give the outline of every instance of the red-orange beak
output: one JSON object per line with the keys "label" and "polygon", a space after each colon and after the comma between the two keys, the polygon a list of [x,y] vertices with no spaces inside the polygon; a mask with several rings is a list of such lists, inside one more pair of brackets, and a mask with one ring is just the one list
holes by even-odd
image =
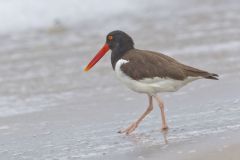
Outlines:
{"label": "red-orange beak", "polygon": [[84,69],[85,73],[86,72],[92,68],[102,57],[106,54],[109,49],[109,45],[107,44],[105,44],[99,51],[95,56],[90,62]]}

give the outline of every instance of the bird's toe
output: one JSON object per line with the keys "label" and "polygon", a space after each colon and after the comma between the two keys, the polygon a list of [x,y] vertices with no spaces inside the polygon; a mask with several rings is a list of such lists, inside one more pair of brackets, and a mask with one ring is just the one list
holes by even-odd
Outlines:
{"label": "bird's toe", "polygon": [[163,126],[161,130],[164,131],[168,130],[170,128],[167,126]]}

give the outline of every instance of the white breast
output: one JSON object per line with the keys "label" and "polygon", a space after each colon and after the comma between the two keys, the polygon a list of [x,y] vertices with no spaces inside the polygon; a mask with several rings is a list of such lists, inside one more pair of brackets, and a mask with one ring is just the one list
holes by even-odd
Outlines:
{"label": "white breast", "polygon": [[189,77],[184,80],[176,80],[168,78],[163,78],[157,77],[151,78],[147,78],[140,80],[135,80],[130,77],[123,72],[120,67],[124,64],[127,63],[131,63],[128,61],[123,59],[119,59],[121,60],[118,60],[115,66],[115,72],[118,78],[122,82],[129,88],[134,91],[142,93],[145,93],[150,95],[154,95],[159,92],[171,92],[176,91],[188,83],[197,79],[202,78],[200,77]]}

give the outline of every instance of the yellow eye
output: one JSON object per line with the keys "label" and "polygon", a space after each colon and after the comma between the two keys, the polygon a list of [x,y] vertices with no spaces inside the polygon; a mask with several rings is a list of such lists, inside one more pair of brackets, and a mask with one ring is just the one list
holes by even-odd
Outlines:
{"label": "yellow eye", "polygon": [[109,37],[108,35],[108,40],[110,40],[110,42],[113,38],[114,37],[110,35]]}

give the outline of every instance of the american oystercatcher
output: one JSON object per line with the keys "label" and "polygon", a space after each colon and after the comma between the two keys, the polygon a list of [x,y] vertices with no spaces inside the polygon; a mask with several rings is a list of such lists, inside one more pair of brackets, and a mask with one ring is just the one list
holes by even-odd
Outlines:
{"label": "american oystercatcher", "polygon": [[161,111],[162,123],[162,130],[168,129],[166,118],[164,110],[164,104],[160,97],[157,94],[161,92],[174,92],[176,91],[190,82],[200,79],[209,79],[218,80],[218,74],[211,73],[185,65],[168,56],[163,54],[150,51],[135,49],[133,39],[129,35],[122,31],[117,30],[109,33],[106,38],[106,43],[102,48],[97,54],[84,69],[85,72],[91,69],[107,52],[110,48],[112,50],[111,57],[111,61],[112,67],[120,81],[124,83],[127,87],[136,92],[143,93],[147,94],[149,101],[148,107],[144,113],[135,121],[131,125],[125,129],[118,132],[123,133],[129,134],[135,130],[143,119],[153,110],[153,104],[152,99],[155,98],[159,105]]}

